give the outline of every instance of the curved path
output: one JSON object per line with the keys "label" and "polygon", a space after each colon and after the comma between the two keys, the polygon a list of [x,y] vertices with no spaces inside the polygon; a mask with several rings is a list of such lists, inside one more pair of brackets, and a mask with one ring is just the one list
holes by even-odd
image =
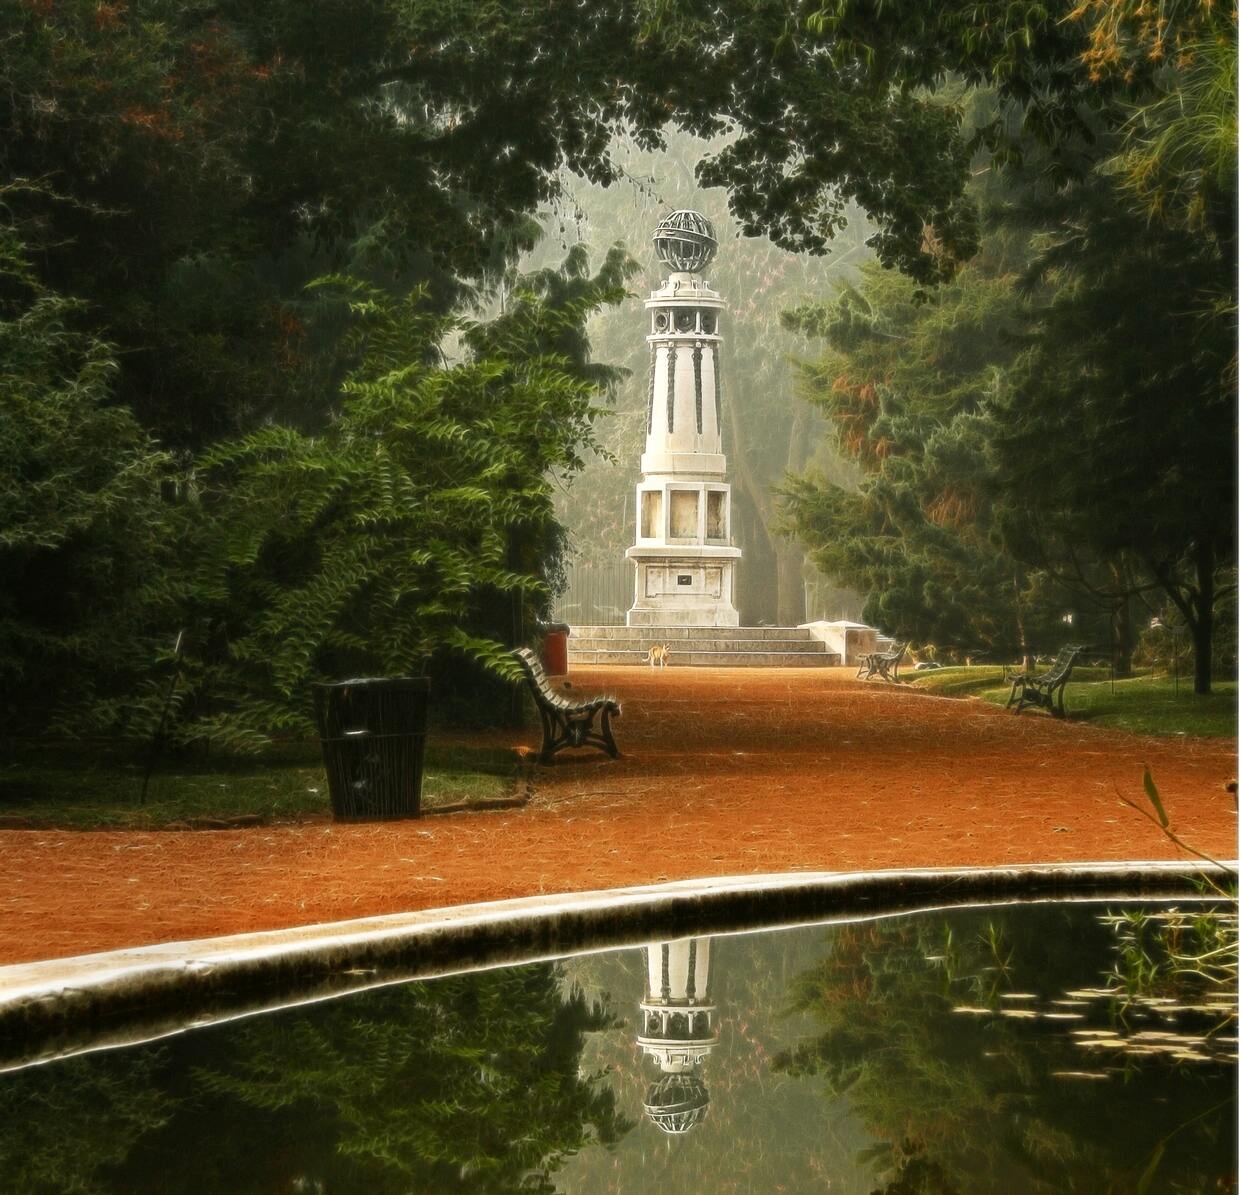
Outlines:
{"label": "curved path", "polygon": [[[939,698],[893,686],[852,681],[850,670],[597,668],[573,673],[575,695],[612,692],[625,704],[615,729],[624,757],[566,753],[555,766],[536,770],[534,799],[523,809],[364,825],[321,822],[216,832],[120,832],[0,831],[0,963],[502,898],[690,878],[774,872],[1175,858],[1179,850],[1116,796],[1140,799],[1142,763],[1149,763],[1180,836],[1219,859],[1235,854],[1235,802],[1224,786],[1235,774],[1235,740],[1147,739],[1027,713],[1019,718],[980,701]],[[536,747],[536,731],[510,739]]]}

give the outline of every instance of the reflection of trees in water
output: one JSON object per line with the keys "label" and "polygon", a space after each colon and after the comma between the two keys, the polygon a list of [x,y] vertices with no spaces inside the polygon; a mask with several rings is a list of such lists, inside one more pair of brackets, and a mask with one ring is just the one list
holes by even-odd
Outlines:
{"label": "reflection of trees in water", "polygon": [[[688,956],[669,951],[665,998],[661,955],[637,951],[391,989],[186,1036],[153,1047],[91,1056],[0,1077],[0,1192],[339,1192],[880,1189],[885,1195],[1134,1190],[1144,1170],[1151,1174],[1150,1192],[1217,1190],[1231,1176],[1232,1081],[1220,1063],[1149,1051],[1150,1041],[1179,1045],[1205,1030],[1191,1018],[1224,1002],[1193,986],[1196,980],[1162,962],[1201,955],[1192,920],[1152,915],[1141,923],[1138,955],[1127,921],[1106,924],[1087,910],[1024,908],[727,939],[727,975],[694,959],[694,1008],[673,1002],[688,998]],[[665,1077],[667,1104],[690,1105],[708,1051],[711,1113],[688,1134],[631,1133],[617,1108],[636,1116]],[[656,997],[624,1028],[568,984]],[[728,1013],[716,1026],[705,1004],[718,1002]],[[633,1036],[664,1053],[642,1056]],[[590,1142],[620,1142],[616,1156]]]}
{"label": "reflection of trees in water", "polygon": [[60,1195],[63,1191],[90,1195],[115,1189],[98,1177],[106,1168],[123,1163],[137,1140],[168,1122],[178,1104],[158,1083],[159,1070],[166,1054],[161,1050],[89,1055],[0,1076],[0,1190],[25,1195]]}
{"label": "reflection of trees in water", "polygon": [[821,1031],[776,1059],[776,1070],[793,1075],[820,1075],[832,1097],[844,1094],[878,1140],[869,1154],[885,1177],[881,1192],[988,1193],[998,1191],[1132,1191],[1148,1169],[1154,1190],[1198,1191],[1227,1188],[1233,1165],[1234,1093],[1227,1065],[1183,1063],[1165,1054],[1102,1056],[1088,1047],[1095,1021],[1117,1024],[1125,1008],[1120,994],[1099,986],[1115,954],[1111,927],[1082,910],[1023,908],[1019,912],[877,922],[838,930],[831,954],[791,984],[791,1010],[811,1016]]}
{"label": "reflection of trees in water", "polygon": [[[186,1192],[367,1191],[552,1192],[552,1176],[568,1155],[595,1140],[611,1144],[628,1130],[602,1077],[578,1072],[586,1034],[614,1024],[604,1007],[563,988],[559,967],[539,965],[405,986],[187,1036],[169,1047],[98,1056],[0,1078],[7,1136],[15,1141],[40,1130],[49,1140],[40,1187],[18,1181],[21,1153],[0,1152],[0,1189],[17,1191]],[[61,1101],[54,1126],[39,1130],[49,1099],[85,1063],[100,1089],[87,1099]],[[114,1142],[86,1159],[81,1143],[108,1135]]]}

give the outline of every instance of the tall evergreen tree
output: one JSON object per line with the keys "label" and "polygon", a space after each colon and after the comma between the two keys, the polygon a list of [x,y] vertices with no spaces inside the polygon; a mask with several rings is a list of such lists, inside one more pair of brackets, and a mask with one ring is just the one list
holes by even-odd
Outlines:
{"label": "tall evergreen tree", "polygon": [[801,366],[801,394],[822,410],[841,450],[861,470],[859,485],[841,485],[813,472],[789,477],[782,490],[788,528],[808,546],[819,569],[868,595],[864,618],[897,636],[967,654],[985,650],[1024,655],[1054,647],[1064,631],[1059,621],[1070,600],[1045,572],[1006,551],[998,535],[1000,505],[1021,500],[989,484],[991,470],[987,457],[995,401],[1017,356],[1033,307],[1018,285],[1028,261],[1028,238],[1019,232],[995,231],[954,281],[925,298],[913,281],[871,266],[864,268],[860,285],[827,304],[808,304],[786,315],[788,325],[827,341],[821,359]]}
{"label": "tall evergreen tree", "polygon": [[1031,345],[1013,372],[1013,386],[996,406],[996,429],[991,443],[997,484],[1021,496],[1007,521],[1007,537],[1028,557],[1051,541],[1108,558],[1133,558],[1160,585],[1192,631],[1195,657],[1195,692],[1210,692],[1216,603],[1235,586],[1218,575],[1235,564],[1236,509],[1233,471],[1236,419],[1230,364],[1234,350],[1234,321],[1201,317],[1220,276],[1219,246],[1186,228],[1148,222],[1101,173],[1065,200],[1065,216],[1042,251],[1039,268],[1060,280],[1054,299],[1039,315]]}

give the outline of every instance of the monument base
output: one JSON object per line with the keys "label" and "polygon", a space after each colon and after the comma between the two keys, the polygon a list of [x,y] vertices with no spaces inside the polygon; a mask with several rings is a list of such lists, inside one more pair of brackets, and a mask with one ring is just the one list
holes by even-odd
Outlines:
{"label": "monument base", "polygon": [[739,615],[733,603],[733,584],[735,560],[740,554],[738,549],[717,549],[710,556],[661,554],[654,556],[639,555],[638,550],[630,549],[628,554],[635,564],[635,590],[633,606],[626,615],[627,626],[635,627],[739,627]]}

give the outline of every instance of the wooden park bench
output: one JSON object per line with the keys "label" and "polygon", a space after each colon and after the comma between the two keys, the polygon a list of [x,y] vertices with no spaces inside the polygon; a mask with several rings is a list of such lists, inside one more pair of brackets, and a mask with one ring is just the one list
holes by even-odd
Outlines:
{"label": "wooden park bench", "polygon": [[1006,707],[1010,709],[1015,702],[1017,715],[1026,704],[1046,709],[1054,716],[1061,717],[1065,716],[1064,703],[1064,691],[1077,657],[1084,649],[1079,646],[1065,646],[1059,652],[1049,670],[1043,674],[1020,673],[1010,678],[1011,692]]}
{"label": "wooden park bench", "polygon": [[908,644],[906,643],[888,652],[865,653],[861,656],[857,676],[859,678],[869,679],[877,675],[890,682],[898,682],[898,668],[907,651]]}
{"label": "wooden park bench", "polygon": [[[512,654],[522,668],[539,713],[543,732],[543,743],[539,758],[540,763],[549,763],[557,752],[566,747],[598,746],[614,759],[619,755],[610,727],[610,717],[621,713],[620,705],[614,699],[603,697],[581,702],[572,702],[552,686],[538,657],[529,648],[518,648]],[[600,723],[595,730],[596,717]]]}

